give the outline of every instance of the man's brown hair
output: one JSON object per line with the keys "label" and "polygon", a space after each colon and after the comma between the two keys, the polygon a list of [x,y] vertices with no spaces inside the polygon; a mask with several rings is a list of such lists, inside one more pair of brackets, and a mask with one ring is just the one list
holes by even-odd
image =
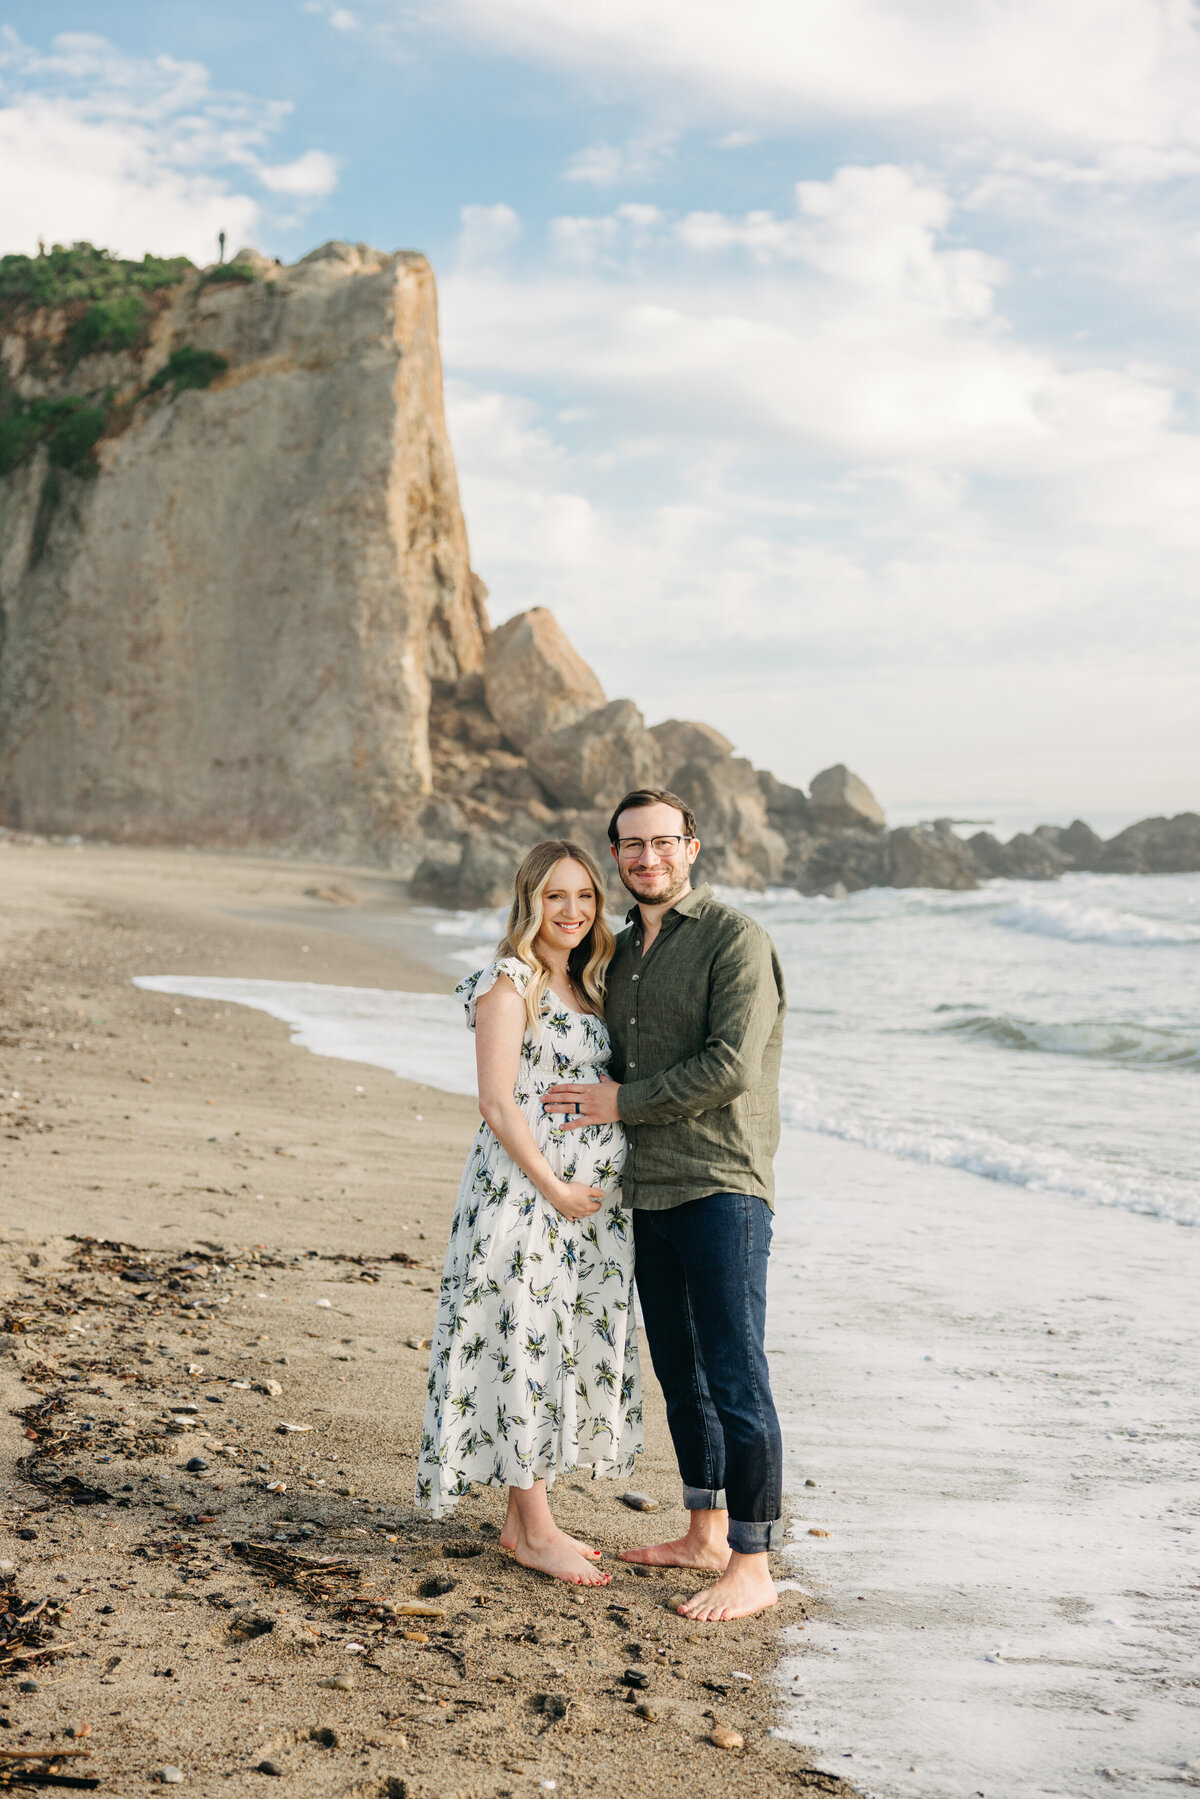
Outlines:
{"label": "man's brown hair", "polygon": [[645,788],[628,792],[617,806],[611,818],[608,828],[609,843],[615,846],[619,842],[618,821],[623,811],[663,803],[678,810],[682,816],[684,835],[694,839],[697,834],[696,819],[691,809],[684,800],[670,790]]}

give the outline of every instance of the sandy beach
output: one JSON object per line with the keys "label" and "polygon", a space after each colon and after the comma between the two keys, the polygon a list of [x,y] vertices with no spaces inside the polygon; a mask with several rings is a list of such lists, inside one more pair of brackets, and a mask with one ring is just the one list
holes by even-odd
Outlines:
{"label": "sandy beach", "polygon": [[[484,1490],[436,1525],[410,1504],[426,1372],[425,1339],[459,1172],[478,1117],[472,1100],[295,1048],[284,1024],[245,1008],[136,990],[133,976],[182,972],[446,992],[451,980],[397,947],[397,886],[376,871],[252,858],[9,841],[0,851],[0,1168],[4,1195],[0,1280],[3,1463],[1,1548],[11,1613],[50,1601],[4,1648],[0,1749],[73,1752],[54,1768],[114,1794],[137,1793],[169,1767],[198,1795],[259,1790],[273,1773],[303,1794],[468,1797],[537,1791],[721,1795],[852,1791],[778,1735],[780,1630],[802,1628],[815,1603],[790,1589],[775,1614],[732,1626],[698,1627],[673,1615],[669,1600],[702,1584],[698,1575],[639,1575],[612,1558],[619,1545],[675,1532],[684,1522],[660,1397],[647,1370],[647,1449],[634,1483],[661,1507],[646,1515],[624,1508],[617,1484],[566,1477],[556,1492],[559,1519],[603,1549],[612,1585],[583,1595],[518,1568],[496,1546],[504,1498]],[[712,1745],[714,1721],[743,1734],[742,1750]]]}

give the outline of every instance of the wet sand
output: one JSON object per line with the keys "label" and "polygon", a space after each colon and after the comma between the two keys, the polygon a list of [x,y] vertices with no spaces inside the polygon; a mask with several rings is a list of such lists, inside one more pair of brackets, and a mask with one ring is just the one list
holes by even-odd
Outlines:
{"label": "wet sand", "polygon": [[[135,990],[133,975],[184,972],[445,991],[450,981],[403,950],[395,883],[373,871],[164,851],[7,842],[0,843],[0,1175],[4,1197],[0,1266],[0,1554],[19,1599],[64,1607],[24,1667],[0,1647],[0,1749],[90,1749],[58,1770],[97,1775],[101,1792],[138,1793],[167,1765],[198,1795],[262,1789],[267,1761],[297,1793],[441,1799],[539,1791],[722,1795],[851,1791],[771,1730],[780,1721],[779,1633],[814,1605],[789,1591],[774,1614],[730,1626],[695,1626],[672,1613],[670,1599],[703,1584],[695,1573],[639,1575],[613,1558],[618,1546],[681,1531],[685,1521],[658,1392],[647,1370],[647,1450],[634,1481],[661,1509],[635,1514],[619,1503],[620,1484],[565,1477],[554,1498],[560,1522],[602,1548],[612,1585],[582,1594],[517,1567],[496,1545],[504,1495],[484,1489],[438,1525],[410,1505],[428,1358],[406,1342],[429,1334],[450,1210],[477,1116],[473,1101],[293,1047],[285,1026],[255,1011]],[[340,887],[360,902],[354,933],[337,898],[305,895]],[[744,1749],[713,1746],[714,1721],[743,1733]]]}

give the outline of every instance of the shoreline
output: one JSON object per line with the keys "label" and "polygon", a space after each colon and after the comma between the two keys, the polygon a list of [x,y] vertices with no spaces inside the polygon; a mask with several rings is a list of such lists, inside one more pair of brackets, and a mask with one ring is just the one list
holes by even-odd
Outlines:
{"label": "shoreline", "polygon": [[[4,1682],[5,1747],[52,1748],[83,1723],[106,1792],[138,1792],[155,1769],[177,1765],[198,1794],[258,1789],[268,1759],[305,1794],[500,1796],[554,1780],[561,1791],[730,1793],[852,1792],[781,1736],[780,1632],[818,1609],[791,1590],[766,1618],[706,1629],[674,1616],[667,1600],[702,1583],[701,1575],[639,1575],[611,1558],[612,1586],[583,1595],[517,1568],[493,1546],[504,1503],[499,1491],[478,1490],[441,1526],[414,1512],[410,1498],[427,1358],[405,1342],[428,1334],[448,1219],[477,1115],[473,1099],[404,1081],[368,1064],[322,1060],[291,1044],[285,1025],[248,1009],[142,991],[131,977],[172,971],[445,992],[454,982],[402,948],[395,880],[377,870],[182,851],[10,844],[2,857],[8,905],[0,929],[0,1144],[8,1205],[0,1256],[4,1405],[3,1551],[23,1595],[66,1594],[62,1654],[39,1673],[35,1693]],[[647,1450],[634,1479],[662,1508],[644,1518],[619,1505],[618,1484],[561,1479],[555,1508],[566,1529],[589,1532],[606,1552],[683,1523],[660,1397],[647,1367]],[[43,1483],[67,1473],[111,1497],[80,1506],[15,1471],[33,1428]],[[343,1556],[360,1572],[322,1598],[295,1556]],[[625,1703],[622,1673],[632,1663],[647,1674],[651,1721]],[[744,1732],[746,1749],[730,1753],[707,1742],[714,1717]],[[354,932],[338,898],[306,898],[304,888],[358,894]],[[406,1634],[402,1604],[443,1612]],[[270,1541],[275,1569],[229,1547]],[[52,1395],[68,1396],[47,1420],[27,1413]],[[376,1613],[347,1601],[360,1586]]]}

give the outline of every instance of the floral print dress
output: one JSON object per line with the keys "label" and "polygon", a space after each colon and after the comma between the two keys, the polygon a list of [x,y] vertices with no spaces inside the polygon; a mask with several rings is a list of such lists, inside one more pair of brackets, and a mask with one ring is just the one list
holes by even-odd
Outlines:
{"label": "floral print dress", "polygon": [[[572,1011],[549,994],[538,1026],[526,1028],[515,1095],[543,1154],[558,1176],[607,1191],[600,1210],[579,1221],[568,1220],[547,1202],[505,1151],[486,1123],[481,1124],[464,1170],[446,1254],[431,1356],[416,1492],[417,1503],[443,1515],[477,1482],[527,1488],[540,1478],[551,1484],[558,1472],[586,1467],[595,1475],[628,1475],[642,1446],[642,1406],[632,1290],[633,1246],[630,1214],[622,1205],[619,1182],[625,1154],[624,1129],[612,1122],[569,1132],[542,1111],[540,1100],[550,1085],[598,1080],[611,1058],[610,1037],[601,1018]],[[459,984],[472,1030],[477,1002],[503,973],[523,996],[533,974],[518,958],[506,957]]]}

